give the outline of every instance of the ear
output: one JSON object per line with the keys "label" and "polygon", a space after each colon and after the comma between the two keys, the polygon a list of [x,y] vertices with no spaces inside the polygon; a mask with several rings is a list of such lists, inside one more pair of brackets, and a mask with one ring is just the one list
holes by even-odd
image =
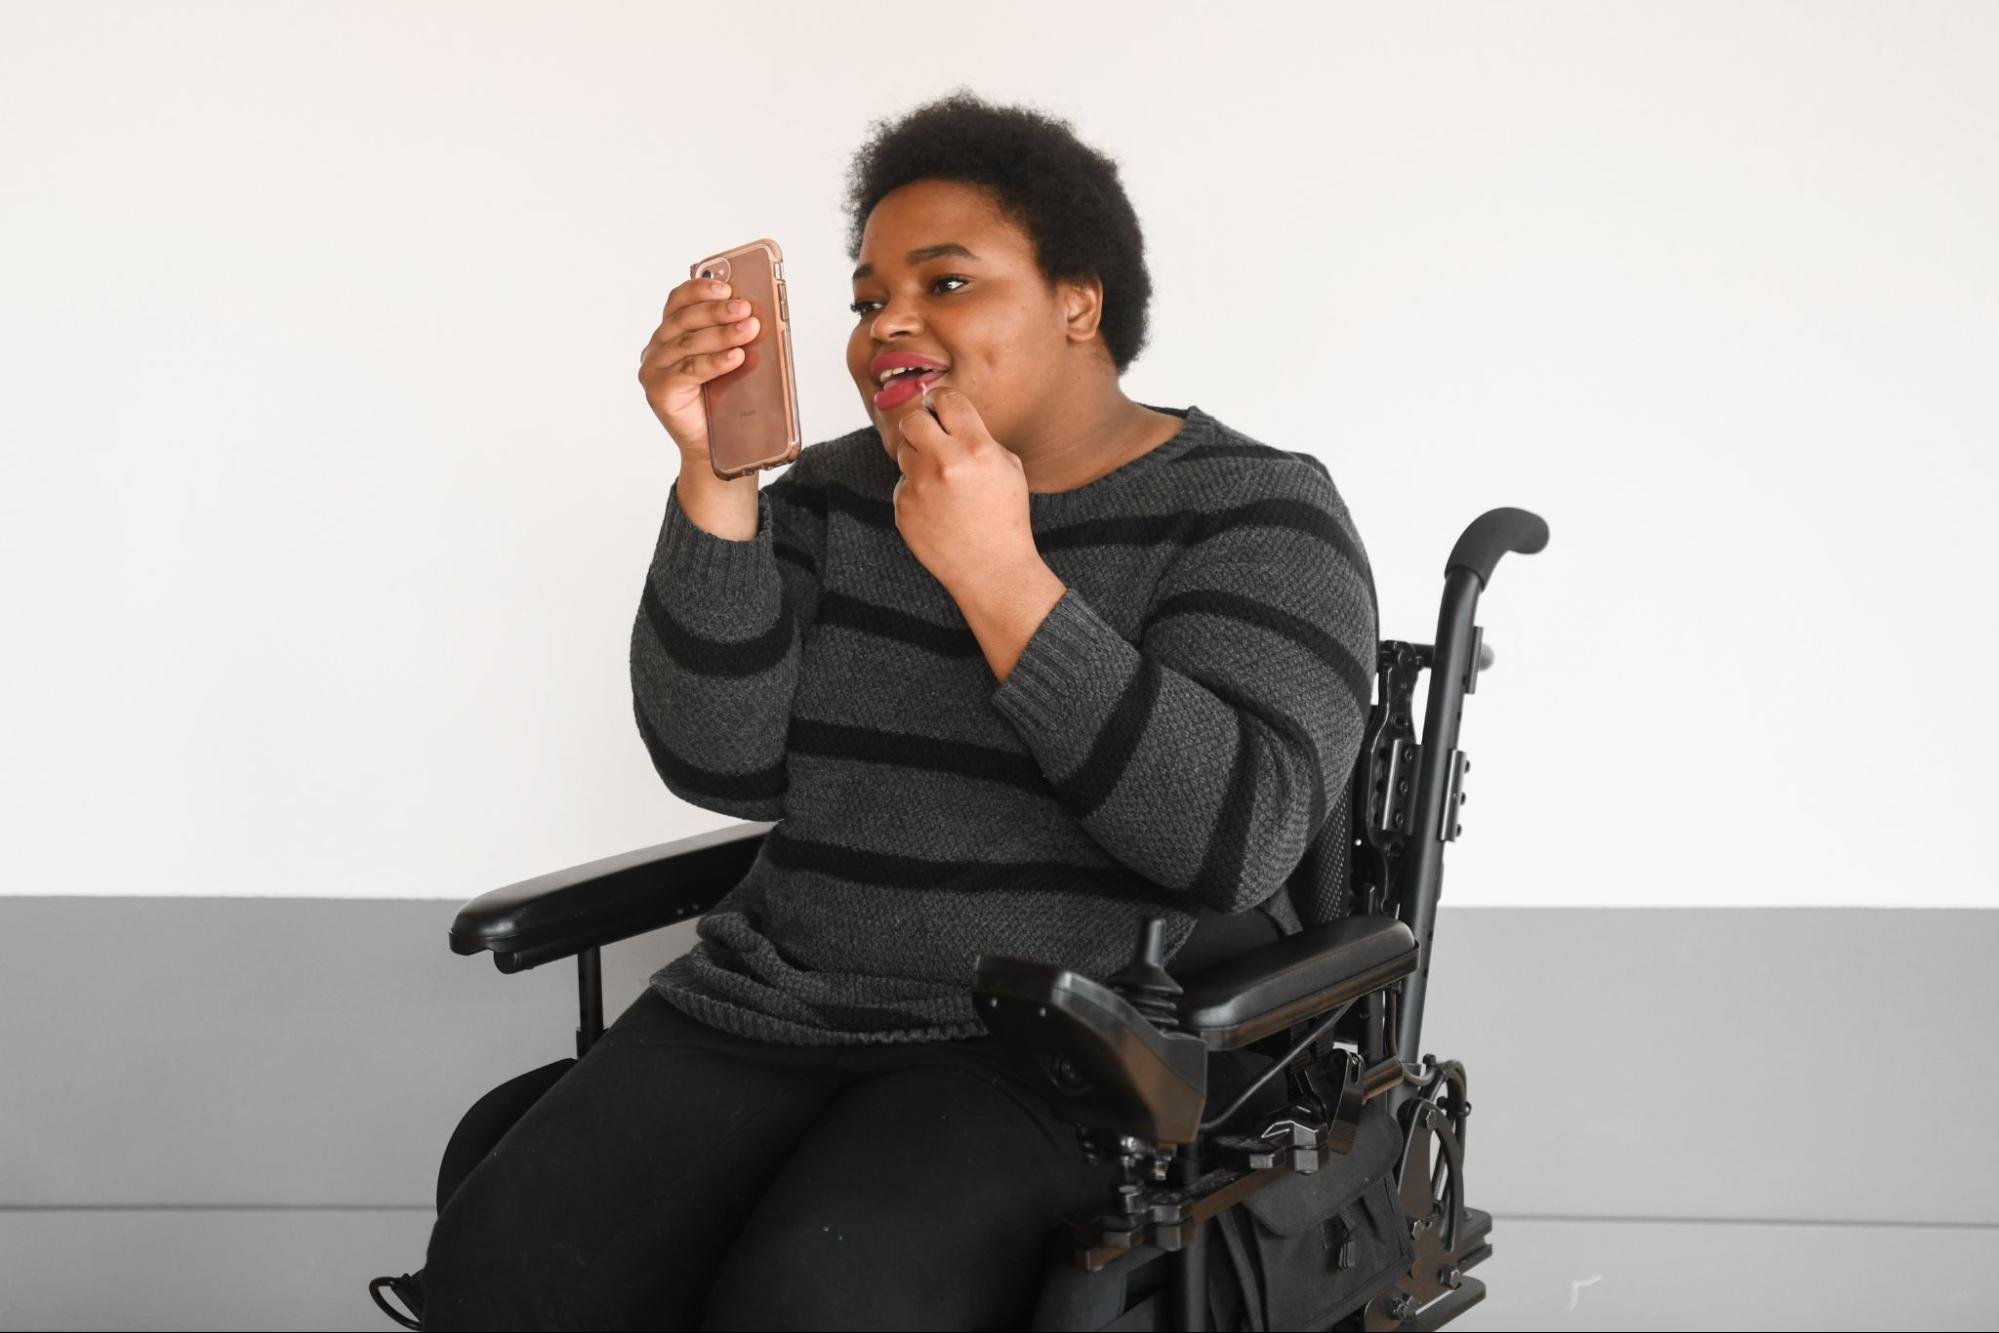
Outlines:
{"label": "ear", "polygon": [[1093,274],[1088,280],[1069,279],[1057,285],[1057,303],[1063,314],[1066,332],[1073,341],[1086,342],[1094,337],[1101,318],[1103,295],[1101,279]]}

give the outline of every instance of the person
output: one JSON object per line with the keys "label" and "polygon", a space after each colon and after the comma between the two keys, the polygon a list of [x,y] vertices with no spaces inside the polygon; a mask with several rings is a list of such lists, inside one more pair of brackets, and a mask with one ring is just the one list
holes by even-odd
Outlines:
{"label": "person", "polygon": [[[1368,706],[1378,613],[1365,549],[1323,462],[1254,441],[1204,411],[1134,402],[1118,382],[1146,341],[1149,286],[1139,225],[1110,159],[1077,141],[1067,122],[958,91],[888,125],[858,154],[850,184],[855,323],[845,352],[869,425],[809,447],[770,485],[712,475],[700,385],[728,371],[758,327],[722,284],[693,278],[672,289],[638,376],[682,460],[633,623],[631,666],[637,730],[665,787],[703,809],[774,824],[748,876],[698,922],[698,938],[503,1135],[442,1205],[422,1273],[425,1328],[1004,1328],[1028,1318],[1062,1217],[1106,1207],[1116,1180],[978,1021],[970,985],[978,953],[1040,959],[1104,979],[1128,962],[1145,919],[1165,917],[1170,971],[1184,980],[1239,950],[1302,928],[1288,885],[1354,768]],[[1210,1106],[1247,1085],[1270,1057],[1230,1051],[1212,1057]],[[1243,301],[1244,336],[1219,337],[1232,371],[1255,376],[1256,304]]]}

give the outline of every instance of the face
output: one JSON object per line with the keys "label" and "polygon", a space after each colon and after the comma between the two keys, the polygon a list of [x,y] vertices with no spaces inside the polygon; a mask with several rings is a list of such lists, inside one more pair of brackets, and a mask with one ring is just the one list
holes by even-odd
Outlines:
{"label": "face", "polygon": [[897,393],[898,379],[882,386],[875,360],[885,355],[906,353],[946,367],[931,382],[951,385],[969,396],[995,439],[1011,443],[1032,438],[1038,413],[1066,396],[1090,360],[1110,361],[1094,335],[1101,304],[1101,284],[1045,283],[1025,232],[999,214],[986,191],[958,182],[923,179],[885,195],[870,213],[863,232],[859,276],[853,280],[856,319],[846,353],[850,373],[891,457],[901,440],[895,424],[905,413],[922,411],[920,387],[885,407],[876,402],[885,389]]}

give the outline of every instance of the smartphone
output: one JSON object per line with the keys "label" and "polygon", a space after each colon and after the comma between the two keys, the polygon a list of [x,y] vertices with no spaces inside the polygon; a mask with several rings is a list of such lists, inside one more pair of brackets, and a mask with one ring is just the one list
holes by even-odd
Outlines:
{"label": "smartphone", "polygon": [[761,238],[703,259],[690,267],[690,277],[728,282],[732,298],[746,301],[759,323],[754,340],[742,346],[745,354],[739,366],[702,384],[712,471],[726,480],[795,461],[802,444],[781,249],[773,239]]}

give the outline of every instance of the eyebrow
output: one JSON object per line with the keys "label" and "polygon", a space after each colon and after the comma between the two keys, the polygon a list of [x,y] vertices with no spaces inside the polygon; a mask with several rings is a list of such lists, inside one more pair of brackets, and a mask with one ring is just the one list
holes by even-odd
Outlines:
{"label": "eyebrow", "polygon": [[[944,255],[953,255],[975,260],[979,258],[963,246],[955,243],[945,243],[916,248],[906,254],[906,262],[911,265]],[[857,281],[873,275],[874,270],[872,264],[862,264],[853,271],[852,280]]]}

